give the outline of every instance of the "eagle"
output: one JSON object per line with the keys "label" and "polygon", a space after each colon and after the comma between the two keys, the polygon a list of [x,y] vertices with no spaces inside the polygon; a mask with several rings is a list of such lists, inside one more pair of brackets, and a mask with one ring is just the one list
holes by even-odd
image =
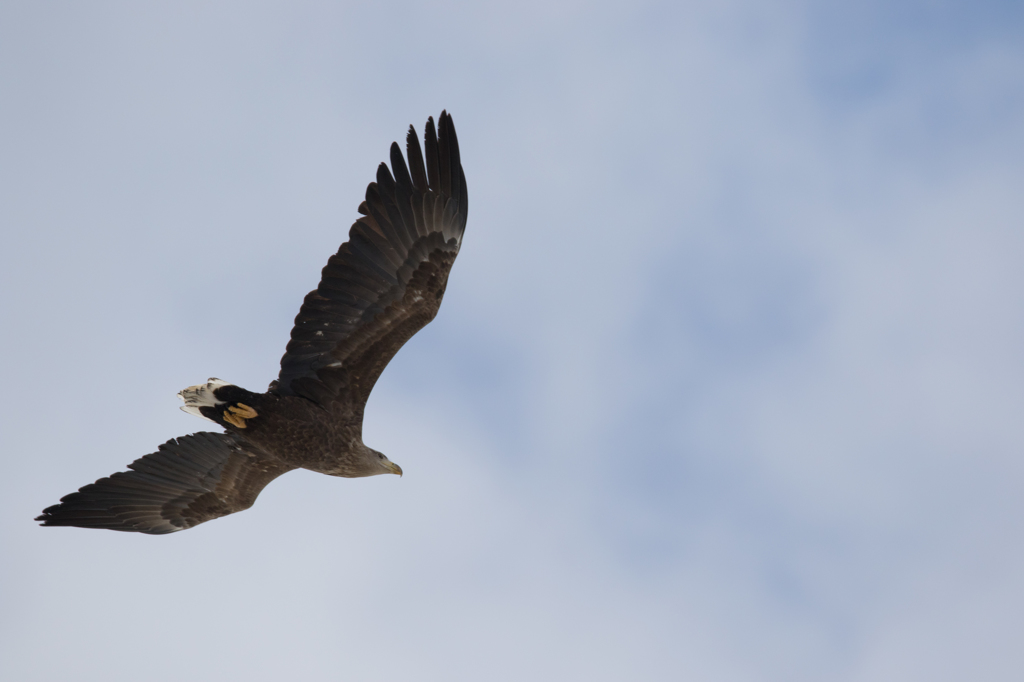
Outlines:
{"label": "eagle", "polygon": [[172,439],[120,471],[67,495],[35,519],[45,526],[70,526],[158,534],[173,533],[251,507],[264,487],[281,475],[298,468],[349,478],[403,473],[399,466],[361,440],[365,404],[380,374],[402,346],[437,315],[466,224],[468,197],[452,116],[443,110],[436,125],[432,117],[426,122],[423,150],[411,125],[406,140],[407,163],[397,143],[390,145],[391,168],[381,162],[347,238],[323,269],[318,287],[305,297],[295,321],[278,376],[262,394],[214,378],[181,391],[182,410],[217,423],[225,432],[201,432]]}

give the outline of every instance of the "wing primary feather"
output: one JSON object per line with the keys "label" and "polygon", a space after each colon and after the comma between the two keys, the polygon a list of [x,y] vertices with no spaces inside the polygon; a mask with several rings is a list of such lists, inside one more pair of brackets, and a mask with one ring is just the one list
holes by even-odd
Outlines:
{"label": "wing primary feather", "polygon": [[415,213],[412,209],[413,205],[412,201],[416,191],[411,184],[407,185],[400,183],[396,186],[395,203],[393,209],[396,213],[396,221],[404,227],[403,232],[406,237],[405,246],[407,250],[418,240],[419,234]]}
{"label": "wing primary feather", "polygon": [[460,189],[459,200],[459,214],[461,219],[460,238],[465,226],[468,215],[468,196],[465,175],[460,163],[459,170]]}
{"label": "wing primary feather", "polygon": [[439,118],[439,138],[438,145],[440,180],[440,190],[443,195],[452,196],[452,183],[451,172],[452,166],[451,151],[449,147],[450,142],[449,125],[447,113],[443,111]]}
{"label": "wing primary feather", "polygon": [[382,194],[385,196],[393,196],[396,183],[396,181],[386,163],[382,162],[378,165],[376,178],[378,185],[386,191]]}
{"label": "wing primary feather", "polygon": [[433,118],[429,116],[426,126],[424,140],[427,170],[428,185],[429,189],[436,193],[440,191],[439,180],[438,157],[438,143]]}
{"label": "wing primary feather", "polygon": [[414,185],[419,192],[425,192],[428,187],[428,183],[424,163],[423,156],[416,131],[414,127],[410,125],[409,131],[407,135],[407,152],[412,180]]}
{"label": "wing primary feather", "polygon": [[397,184],[405,189],[405,191],[411,193],[414,189],[412,179],[400,148],[397,142],[393,142],[390,148],[390,159],[393,173]]}
{"label": "wing primary feather", "polygon": [[445,235],[446,240],[458,239],[460,236],[457,231],[456,216],[458,210],[457,201],[453,198],[447,198],[444,202],[441,223],[445,229]]}
{"label": "wing primary feather", "polygon": [[[349,244],[353,255],[364,258],[375,266],[386,271],[397,267],[402,261],[391,245],[386,243],[386,238],[375,240],[370,236],[370,230],[358,229],[350,232]],[[372,272],[372,268],[363,268],[367,273]],[[381,227],[380,221],[374,220],[375,225]]]}
{"label": "wing primary feather", "polygon": [[463,186],[462,182],[463,178],[460,154],[457,136],[455,129],[454,123],[450,115],[446,115],[445,119],[446,123],[446,138],[448,142],[449,156],[449,166],[451,189],[451,196],[456,200],[456,204],[461,207],[462,202]]}
{"label": "wing primary feather", "polygon": [[422,194],[420,212],[423,218],[424,229],[425,235],[429,237],[432,234],[438,232],[434,218],[434,213],[433,208],[437,198],[435,194],[431,193]]}
{"label": "wing primary feather", "polygon": [[[371,213],[383,230],[391,248],[397,250],[399,246],[404,250],[408,249],[415,237],[405,225],[404,220],[397,206],[397,193],[399,189],[397,182],[393,179],[386,165],[382,163],[378,169],[378,180],[376,190],[372,200],[368,190],[367,199]],[[396,254],[399,266],[404,259]]]}
{"label": "wing primary feather", "polygon": [[[386,251],[389,259],[394,267],[398,267],[404,260],[404,256],[398,252],[407,248],[406,239],[401,233],[406,231],[394,223],[401,218],[396,212],[393,216],[387,205],[394,203],[394,193],[389,191],[389,187],[383,187],[378,183],[373,183],[367,188],[366,199],[370,215],[357,221],[368,225],[371,223],[382,239],[376,241],[380,243],[382,251]],[[392,180],[391,187],[395,187]]]}
{"label": "wing primary feather", "polygon": [[435,195],[433,198],[431,214],[432,226],[434,230],[442,232],[446,241],[450,237],[446,232],[443,220],[445,200],[444,196]]}
{"label": "wing primary feather", "polygon": [[391,239],[396,239],[393,228],[384,221],[376,219],[380,212],[371,208],[371,214],[359,220],[362,226],[350,232],[350,242],[355,239],[362,239],[368,241],[382,256],[387,262],[374,261],[374,266],[393,276],[390,271],[399,266],[404,260],[403,255],[399,253]]}

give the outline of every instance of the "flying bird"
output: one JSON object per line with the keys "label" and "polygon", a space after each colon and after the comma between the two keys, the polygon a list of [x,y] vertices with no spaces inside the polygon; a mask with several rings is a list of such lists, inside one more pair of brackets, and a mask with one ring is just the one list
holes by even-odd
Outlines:
{"label": "flying bird", "polygon": [[159,534],[175,532],[251,507],[264,487],[279,476],[298,468],[349,478],[402,473],[402,468],[362,442],[362,420],[367,399],[382,371],[406,341],[435,317],[445,291],[450,270],[460,248],[468,207],[466,184],[452,117],[443,111],[436,127],[432,118],[427,121],[422,152],[413,126],[407,134],[406,161],[397,143],[390,147],[391,170],[382,162],[358,209],[361,216],[350,229],[349,238],[327,262],[318,287],[306,296],[295,321],[278,376],[264,393],[256,393],[217,379],[181,390],[182,410],[217,423],[225,432],[201,432],[172,439],[121,471],[66,496],[35,519],[45,526],[71,526]]}

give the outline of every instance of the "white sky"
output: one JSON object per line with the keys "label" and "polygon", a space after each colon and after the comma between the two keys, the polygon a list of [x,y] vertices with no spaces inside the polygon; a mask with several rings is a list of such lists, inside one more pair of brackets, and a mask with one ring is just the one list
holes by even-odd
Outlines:
{"label": "white sky", "polygon": [[[1018,3],[865,2],[846,12],[827,2],[735,2],[707,3],[163,3],[0,2],[0,342],[6,387],[0,396],[0,678],[7,680],[751,680],[866,681],[1017,680],[1024,665],[1024,266],[1024,11]],[[470,220],[440,316],[391,363],[369,403],[365,440],[403,466],[407,475],[350,481],[296,471],[270,485],[252,510],[167,537],[36,527],[31,518],[64,495],[205,424],[177,410],[176,391],[213,375],[261,391],[275,375],[297,307],[357,215],[355,209],[390,143],[445,107],[455,115],[470,192]]]}

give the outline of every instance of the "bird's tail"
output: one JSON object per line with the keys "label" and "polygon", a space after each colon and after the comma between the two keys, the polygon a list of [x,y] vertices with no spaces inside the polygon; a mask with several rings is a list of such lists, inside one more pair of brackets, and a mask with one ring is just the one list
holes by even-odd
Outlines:
{"label": "bird's tail", "polygon": [[239,429],[246,429],[248,420],[256,418],[259,414],[254,406],[259,397],[244,389],[215,378],[210,378],[206,383],[188,387],[177,394],[185,403],[180,409],[191,414],[207,419],[225,427],[232,426]]}

